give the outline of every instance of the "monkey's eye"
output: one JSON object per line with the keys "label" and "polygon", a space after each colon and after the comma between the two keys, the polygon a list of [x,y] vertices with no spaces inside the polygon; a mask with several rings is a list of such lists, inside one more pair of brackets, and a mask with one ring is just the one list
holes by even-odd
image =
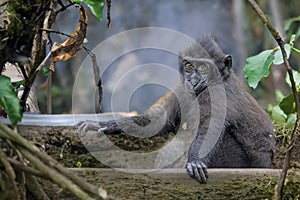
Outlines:
{"label": "monkey's eye", "polygon": [[194,69],[194,67],[191,63],[187,62],[186,64],[185,62],[185,69],[188,71],[190,71]]}
{"label": "monkey's eye", "polygon": [[206,73],[208,70],[208,65],[204,64],[202,64],[196,69],[201,73]]}

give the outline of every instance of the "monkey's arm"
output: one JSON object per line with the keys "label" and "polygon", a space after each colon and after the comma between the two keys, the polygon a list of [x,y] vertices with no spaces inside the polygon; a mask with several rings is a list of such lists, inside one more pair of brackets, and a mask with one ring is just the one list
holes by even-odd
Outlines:
{"label": "monkey's arm", "polygon": [[92,121],[86,121],[80,122],[76,125],[78,134],[81,135],[85,135],[88,130],[93,130],[107,134],[117,134],[121,132],[129,133],[134,136],[141,137],[148,137],[159,134],[166,134],[172,131],[176,130],[180,122],[180,110],[178,101],[175,95],[170,92],[163,97],[150,107],[150,109],[143,114],[138,116],[129,117],[125,117],[115,120],[106,121],[102,122]]}
{"label": "monkey's arm", "polygon": [[206,152],[201,152],[201,148],[204,143],[207,130],[208,130],[209,122],[209,118],[201,123],[200,127],[196,134],[195,132],[194,134],[194,138],[195,137],[190,147],[188,154],[188,158],[187,165],[186,164],[187,171],[190,176],[195,179],[201,183],[206,183],[207,181],[208,176],[207,167],[207,156],[203,154]]}

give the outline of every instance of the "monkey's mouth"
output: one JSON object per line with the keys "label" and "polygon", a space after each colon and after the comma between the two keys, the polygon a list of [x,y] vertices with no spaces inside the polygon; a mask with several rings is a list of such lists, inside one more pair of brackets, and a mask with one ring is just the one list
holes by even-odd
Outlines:
{"label": "monkey's mouth", "polygon": [[198,82],[196,83],[191,83],[193,90],[197,89],[197,88],[202,84]]}
{"label": "monkey's mouth", "polygon": [[207,88],[207,84],[205,80],[199,81],[187,80],[186,79],[184,84],[186,89],[189,93],[197,94],[195,95],[198,95],[199,94]]}
{"label": "monkey's mouth", "polygon": [[197,83],[192,85],[193,90],[199,92],[203,91],[206,87],[206,85],[205,81],[201,81],[203,82],[197,82]]}
{"label": "monkey's mouth", "polygon": [[187,86],[186,86],[189,91],[193,93],[199,94],[200,93],[207,88],[205,81],[201,81],[203,82],[198,82],[194,84],[193,84],[190,82],[188,82]]}

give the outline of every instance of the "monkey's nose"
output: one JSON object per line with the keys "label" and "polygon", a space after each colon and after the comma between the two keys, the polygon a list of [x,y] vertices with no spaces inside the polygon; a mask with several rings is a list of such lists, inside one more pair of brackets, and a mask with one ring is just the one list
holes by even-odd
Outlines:
{"label": "monkey's nose", "polygon": [[198,83],[199,82],[195,80],[191,80],[191,83],[194,88]]}

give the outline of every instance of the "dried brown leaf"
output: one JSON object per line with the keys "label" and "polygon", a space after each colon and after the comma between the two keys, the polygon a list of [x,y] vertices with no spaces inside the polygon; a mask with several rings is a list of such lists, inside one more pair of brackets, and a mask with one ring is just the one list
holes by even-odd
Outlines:
{"label": "dried brown leaf", "polygon": [[83,46],[84,39],[86,35],[86,31],[88,22],[88,19],[87,14],[85,10],[82,6],[79,6],[80,13],[80,17],[75,29],[71,34],[69,38],[63,43],[59,45],[55,46],[52,47],[52,50],[53,62],[51,65],[51,70],[54,71],[54,63],[58,61],[59,60],[63,60],[65,61],[75,56],[76,56],[79,51]]}

